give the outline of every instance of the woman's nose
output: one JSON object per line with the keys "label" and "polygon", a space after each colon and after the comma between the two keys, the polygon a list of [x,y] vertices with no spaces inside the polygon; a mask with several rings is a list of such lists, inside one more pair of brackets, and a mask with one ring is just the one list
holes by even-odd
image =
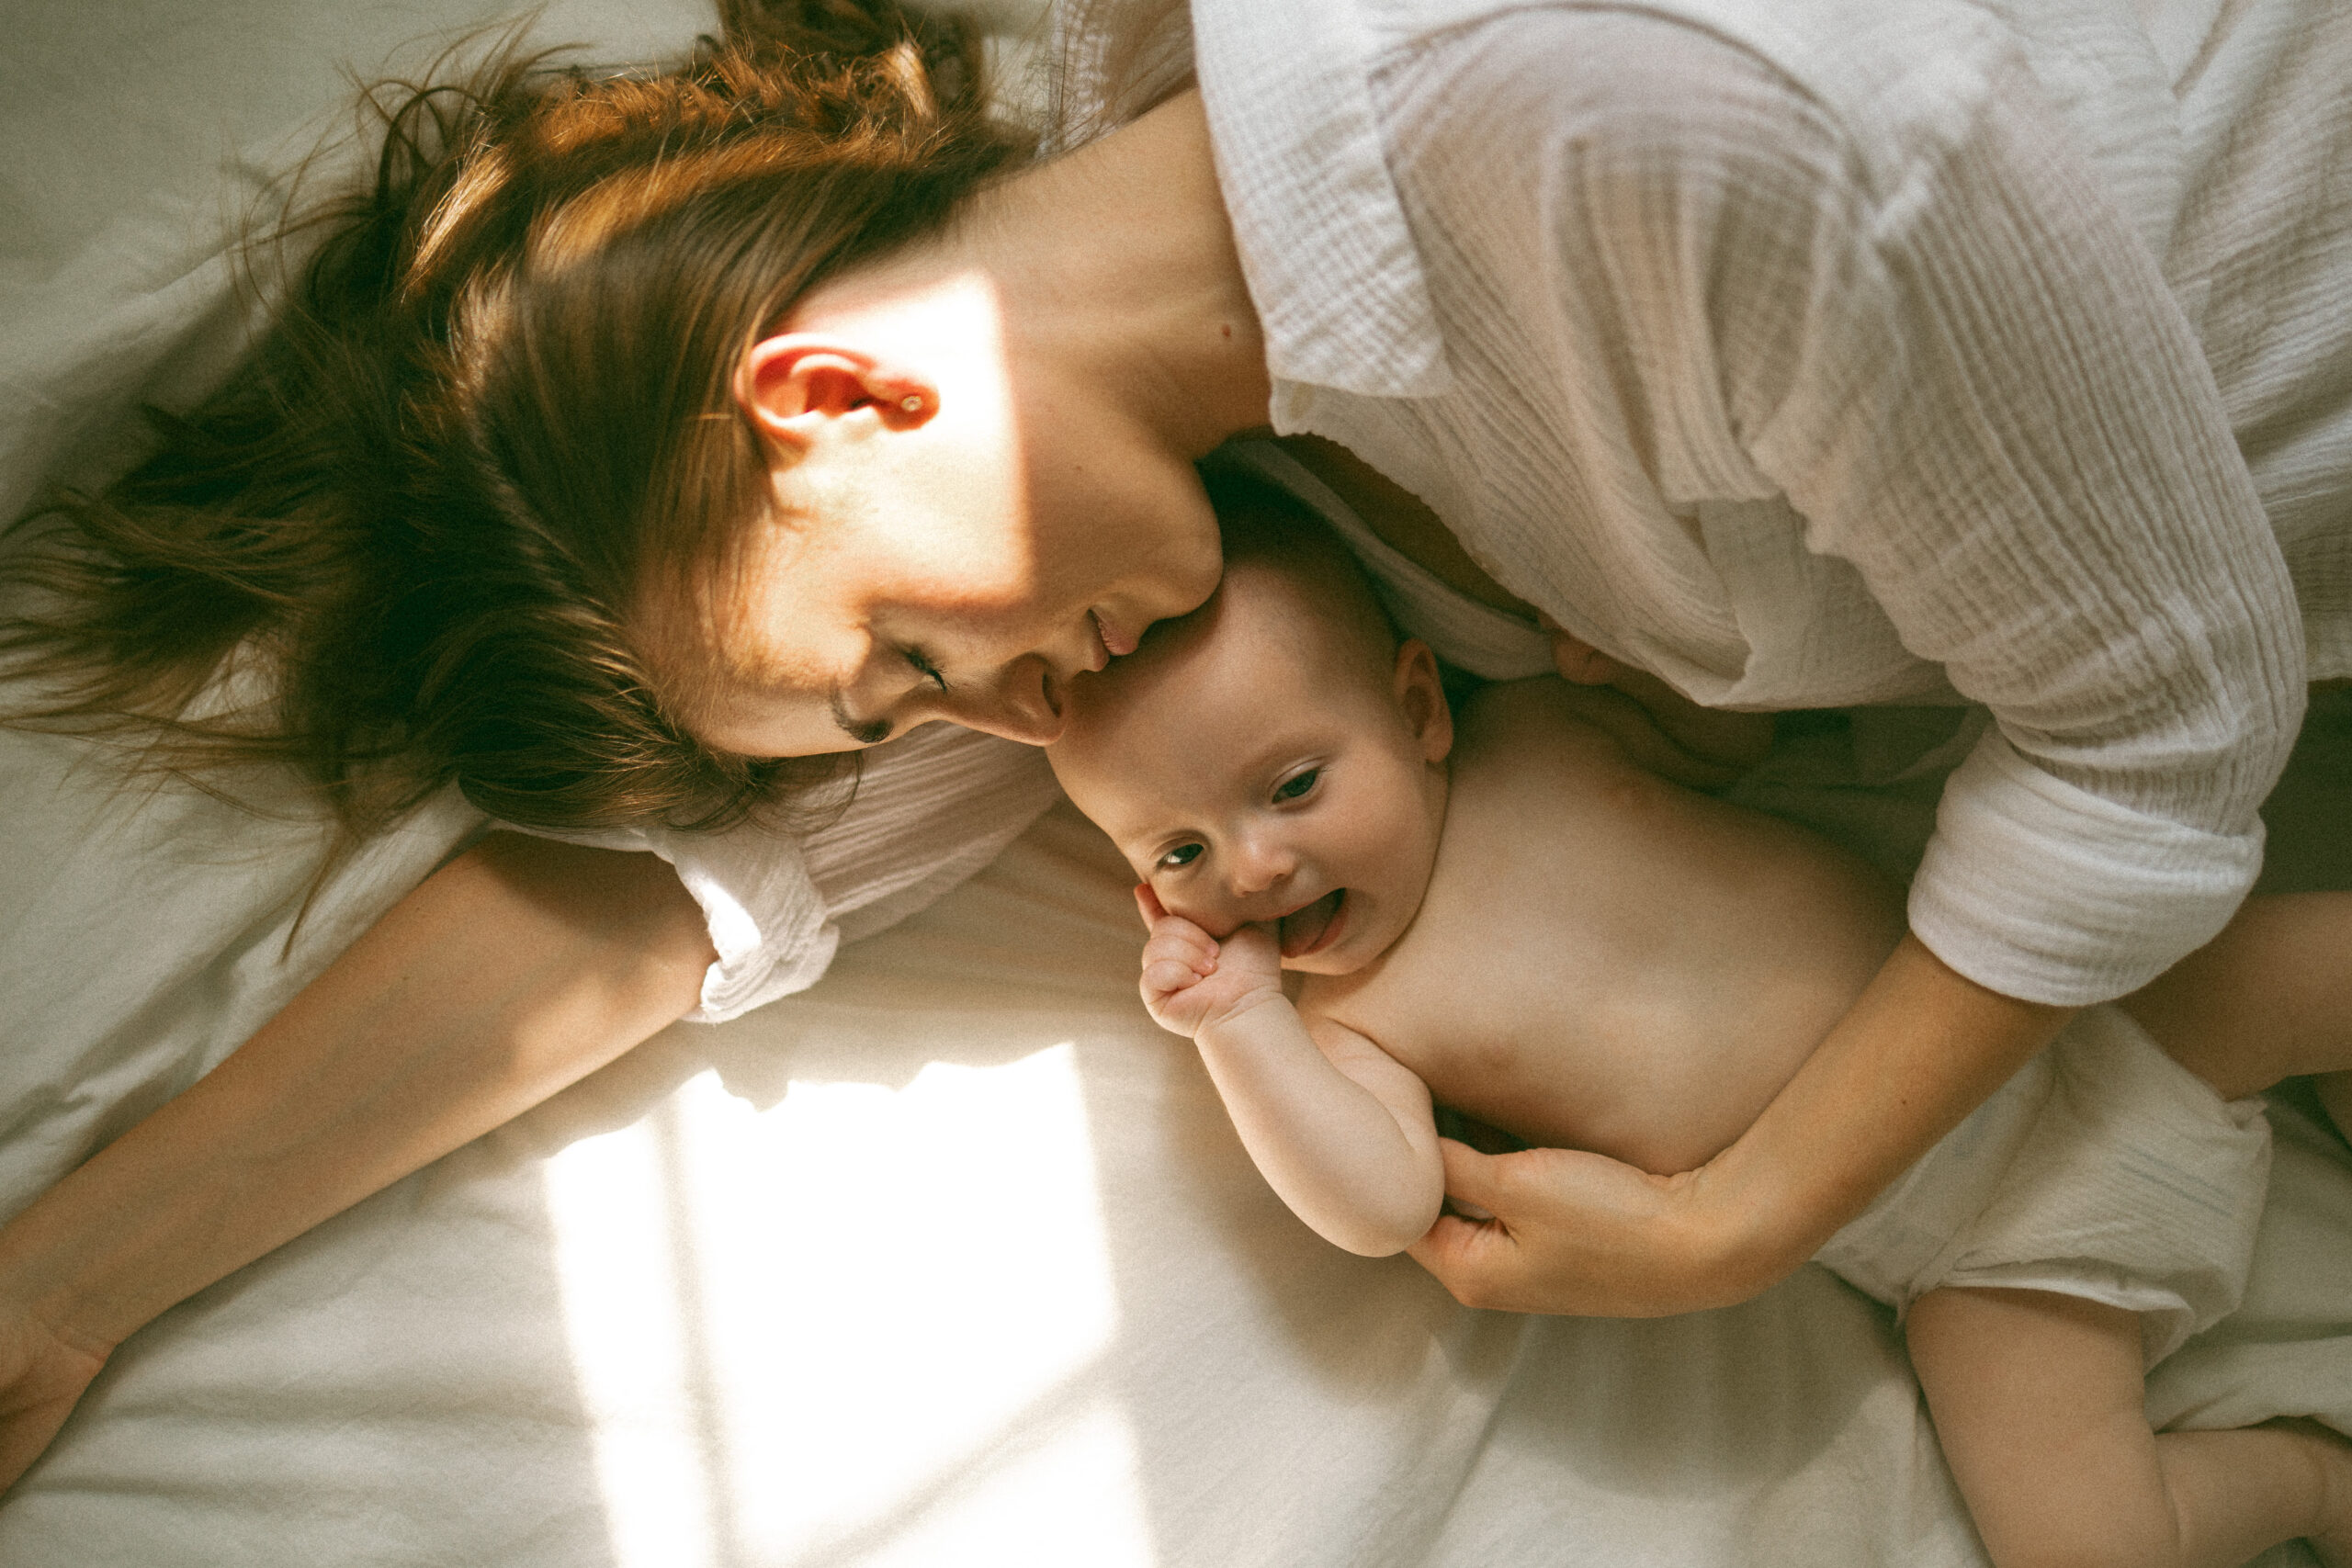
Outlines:
{"label": "woman's nose", "polygon": [[956,724],[1028,744],[1044,746],[1059,738],[1065,724],[1061,694],[1055,688],[1052,674],[1041,660],[1024,659],[1007,668],[995,682],[944,705],[944,716]]}

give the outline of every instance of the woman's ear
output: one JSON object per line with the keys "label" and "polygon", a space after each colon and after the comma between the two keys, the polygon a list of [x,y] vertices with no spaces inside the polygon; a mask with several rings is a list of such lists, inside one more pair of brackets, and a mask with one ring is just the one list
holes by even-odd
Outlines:
{"label": "woman's ear", "polygon": [[1420,745],[1425,760],[1433,763],[1443,760],[1450,752],[1453,738],[1452,716],[1434,655],[1428,645],[1417,639],[1407,639],[1398,647],[1394,677],[1394,694],[1400,712]]}
{"label": "woman's ear", "polygon": [[738,378],[737,400],[740,407],[767,439],[797,449],[806,449],[827,421],[869,409],[886,428],[911,429],[928,422],[938,412],[941,398],[935,381],[906,366],[890,363],[848,341],[827,333],[785,333],[761,340],[748,352]]}

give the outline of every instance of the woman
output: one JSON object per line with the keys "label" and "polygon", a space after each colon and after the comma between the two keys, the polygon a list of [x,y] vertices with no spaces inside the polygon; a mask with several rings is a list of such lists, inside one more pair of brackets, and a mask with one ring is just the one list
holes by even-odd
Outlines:
{"label": "woman", "polygon": [[[1461,590],[1557,624],[1565,673],[1622,682],[1705,753],[1720,738],[1680,702],[1748,709],[1970,696],[2002,722],[1950,787],[1903,949],[1752,1133],[1702,1171],[1658,1180],[1587,1156],[1449,1152],[1449,1186],[1498,1219],[1442,1222],[1416,1254],[1467,1302],[1538,1310],[1658,1314],[1741,1300],[1784,1274],[2086,1002],[2133,988],[2220,929],[2256,870],[2258,806],[2294,735],[2306,673],[2351,674],[2341,210],[2302,203],[2284,234],[2264,192],[2346,200],[2316,175],[2352,137],[2336,94],[2352,26],[2327,9],[2238,8],[2211,39],[2106,7],[1858,6],[1432,9],[1424,18],[1254,2],[1198,7],[1191,42],[1119,7],[1070,19],[1070,108],[1127,124],[1010,178],[1004,143],[976,143],[940,56],[889,50],[787,104],[757,71],[705,73],[709,105],[626,84],[552,118],[492,112],[384,216],[369,265],[389,282],[356,341],[409,416],[374,537],[429,513],[464,520],[449,539],[356,576],[352,603],[413,570],[451,591],[369,625],[427,696],[326,715],[327,784],[459,782],[506,819],[570,829],[722,819],[777,772],[726,760],[832,754],[941,719],[1033,742],[1055,732],[1062,688],[1214,585],[1215,530],[1190,465],[1228,435],[1272,423],[1379,534]],[[234,1058],[0,1234],[11,1399],[6,1474],[38,1452],[114,1342],[169,1303],[612,1056],[702,997],[758,998],[669,874],[644,858],[497,840],[434,877]],[[497,931],[504,985],[440,985],[390,1031],[375,1003],[408,975],[468,972]],[[515,669],[533,674],[533,709],[474,723]],[[729,876],[665,840],[706,907]],[[102,1243],[91,1215],[146,1216]]]}

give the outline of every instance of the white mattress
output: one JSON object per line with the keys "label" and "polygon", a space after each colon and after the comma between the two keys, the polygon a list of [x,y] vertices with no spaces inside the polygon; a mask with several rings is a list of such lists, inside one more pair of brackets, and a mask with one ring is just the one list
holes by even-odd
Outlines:
{"label": "white mattress", "polygon": [[[1737,1309],[1644,1324],[1522,1318],[1460,1309],[1408,1260],[1364,1261],[1327,1247],[1289,1217],[1249,1168],[1187,1046],[1154,1030],[1132,997],[1136,925],[1117,861],[1082,822],[1057,811],[977,880],[899,928],[850,947],[818,989],[718,1029],[681,1026],[522,1122],[460,1151],[175,1310],[126,1345],[46,1460],[0,1506],[0,1562],[29,1568],[479,1564],[661,1568],[989,1564],[1248,1568],[1964,1564],[1982,1561],[1883,1314],[1816,1269]],[[277,159],[339,96],[338,56],[370,69],[426,28],[492,15],[485,0],[325,9],[300,0],[15,7],[0,67],[0,499],[12,512],[43,472],[119,461],[128,400],[196,384],[218,361],[232,315],[217,256],[224,148]],[[286,939],[323,839],[295,800],[266,821],[184,792],[125,795],[68,742],[0,736],[0,1213],[219,1059],[473,825],[445,803],[338,874],[289,948]],[[2352,1428],[2352,1159],[2288,1106],[2256,1286],[2246,1308],[2158,1370],[2150,1405],[2159,1419],[2217,1426],[2304,1411]],[[1916,787],[1855,796],[1798,755],[1758,788],[1878,849],[1925,829]],[[708,23],[693,6],[560,5],[544,34],[603,38],[607,59],[666,48]],[[2342,795],[2306,796],[2320,845],[2342,844]]]}

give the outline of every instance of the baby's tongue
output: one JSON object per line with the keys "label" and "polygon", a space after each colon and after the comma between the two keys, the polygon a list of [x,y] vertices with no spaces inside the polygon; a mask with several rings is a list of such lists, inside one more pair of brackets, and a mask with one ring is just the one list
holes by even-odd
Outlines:
{"label": "baby's tongue", "polygon": [[1310,948],[1321,936],[1336,914],[1346,891],[1340,887],[1281,919],[1278,925],[1280,953],[1284,957],[1294,957]]}

